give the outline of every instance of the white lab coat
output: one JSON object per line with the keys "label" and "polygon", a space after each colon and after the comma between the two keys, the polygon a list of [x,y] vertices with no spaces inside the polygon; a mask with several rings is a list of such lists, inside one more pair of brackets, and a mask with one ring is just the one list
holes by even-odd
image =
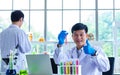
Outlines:
{"label": "white lab coat", "polygon": [[67,50],[66,52],[62,50],[61,46],[60,48],[57,48],[55,49],[54,58],[56,64],[60,64],[60,62],[65,62],[71,60],[79,58],[77,59],[79,59],[79,63],[81,66],[81,75],[102,75],[102,72],[108,71],[110,68],[109,61],[107,57],[103,51],[99,48],[98,47],[94,47],[94,49],[98,52],[96,53],[97,55],[96,56],[92,56],[84,53],[83,49],[82,47],[79,51],[79,57],[77,57],[77,48],[75,47],[71,48],[71,50]]}
{"label": "white lab coat", "polygon": [[[27,36],[24,31],[19,28],[18,26],[14,25],[10,25],[7,29],[3,30],[4,31],[0,33],[0,42],[1,56],[3,58],[8,58],[9,56],[8,55],[10,54],[10,50],[14,50],[17,45],[18,45],[17,51],[16,51],[18,54],[17,59],[17,63],[14,68],[15,68],[18,74],[20,70],[24,70],[25,69],[26,61],[25,53],[30,51],[31,49],[31,45],[29,41]],[[2,60],[1,67],[1,71],[5,71],[7,69],[4,68],[5,64]]]}

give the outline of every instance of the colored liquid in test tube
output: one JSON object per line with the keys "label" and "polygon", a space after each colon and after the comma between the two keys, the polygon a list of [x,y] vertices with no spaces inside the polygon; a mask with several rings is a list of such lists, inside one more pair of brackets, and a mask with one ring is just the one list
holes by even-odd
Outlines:
{"label": "colored liquid in test tube", "polygon": [[73,75],[77,74],[76,73],[76,65],[74,63],[73,68]]}
{"label": "colored liquid in test tube", "polygon": [[69,63],[67,61],[65,65],[66,65],[66,74],[68,75],[69,73]]}
{"label": "colored liquid in test tube", "polygon": [[68,72],[70,75],[70,62],[68,62]]}
{"label": "colored liquid in test tube", "polygon": [[72,60],[70,63],[70,74],[72,75]]}
{"label": "colored liquid in test tube", "polygon": [[28,75],[28,74],[27,70],[20,70],[20,75]]}
{"label": "colored liquid in test tube", "polygon": [[66,74],[66,63],[64,63],[64,74]]}
{"label": "colored liquid in test tube", "polygon": [[60,66],[60,74],[64,74],[64,65],[61,61]]}
{"label": "colored liquid in test tube", "polygon": [[76,63],[76,75],[78,75],[79,67],[79,60],[77,58]]}
{"label": "colored liquid in test tube", "polygon": [[28,37],[31,42],[33,38],[33,34],[30,32],[29,31]]}

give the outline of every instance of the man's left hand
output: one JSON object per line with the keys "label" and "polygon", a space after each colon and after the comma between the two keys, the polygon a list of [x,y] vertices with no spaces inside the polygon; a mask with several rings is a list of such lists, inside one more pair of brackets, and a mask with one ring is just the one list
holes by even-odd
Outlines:
{"label": "man's left hand", "polygon": [[95,51],[96,52],[94,48],[93,49],[89,43],[88,38],[86,41],[86,45],[83,47],[84,51],[86,54],[95,55]]}

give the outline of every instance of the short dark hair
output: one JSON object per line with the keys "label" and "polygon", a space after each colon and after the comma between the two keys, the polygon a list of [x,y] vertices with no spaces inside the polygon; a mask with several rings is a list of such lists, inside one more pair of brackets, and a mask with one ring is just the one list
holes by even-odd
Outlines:
{"label": "short dark hair", "polygon": [[86,34],[88,32],[88,28],[85,24],[81,23],[77,23],[74,25],[73,26],[71,30],[72,34],[74,31],[81,30],[85,30]]}
{"label": "short dark hair", "polygon": [[20,10],[14,10],[11,14],[11,21],[14,22],[21,20],[19,19],[22,18],[24,19],[24,15],[22,11]]}

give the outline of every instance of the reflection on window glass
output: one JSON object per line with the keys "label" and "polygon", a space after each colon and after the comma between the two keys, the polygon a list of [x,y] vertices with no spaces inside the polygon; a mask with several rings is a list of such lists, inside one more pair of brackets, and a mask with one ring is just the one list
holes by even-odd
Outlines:
{"label": "reflection on window glass", "polygon": [[[81,9],[95,9],[95,0],[81,0]],[[88,3],[89,3],[89,4],[88,5]]]}
{"label": "reflection on window glass", "polygon": [[30,0],[31,5],[31,9],[44,9],[44,7],[45,1],[43,0]]}
{"label": "reflection on window glass", "polygon": [[3,10],[8,9],[12,9],[12,0],[0,0],[0,10],[3,9]]}
{"label": "reflection on window glass", "polygon": [[15,7],[12,7],[16,10],[21,9],[19,10],[24,9],[29,9],[29,0],[14,0],[14,4],[12,5]]}
{"label": "reflection on window glass", "polygon": [[63,0],[63,9],[79,9],[79,1],[81,0]]}
{"label": "reflection on window glass", "polygon": [[98,9],[113,9],[113,0],[98,0]]}
{"label": "reflection on window glass", "polygon": [[54,0],[50,1],[52,0],[47,0],[47,9],[62,9],[62,0]]}
{"label": "reflection on window glass", "polygon": [[113,26],[112,28],[113,24],[112,26],[113,23],[113,13],[114,12],[110,11],[105,10],[107,11],[102,10],[104,11],[100,10],[102,11],[99,10],[98,15],[98,26],[99,30],[98,33],[99,31],[98,35],[99,33],[99,38],[97,39],[104,41],[112,41],[113,39],[113,31],[112,33],[113,29],[112,30]]}
{"label": "reflection on window glass", "polygon": [[[85,11],[81,11],[81,22],[87,25],[88,27],[88,33],[91,33],[95,36],[95,11],[87,10],[89,11],[85,10],[87,11],[83,10]],[[95,38],[96,37],[94,37],[94,38]]]}
{"label": "reflection on window glass", "polygon": [[43,37],[44,39],[44,12],[42,11],[31,11],[30,18],[30,29],[32,30],[30,30],[33,34],[33,41],[38,41],[40,37]]}

